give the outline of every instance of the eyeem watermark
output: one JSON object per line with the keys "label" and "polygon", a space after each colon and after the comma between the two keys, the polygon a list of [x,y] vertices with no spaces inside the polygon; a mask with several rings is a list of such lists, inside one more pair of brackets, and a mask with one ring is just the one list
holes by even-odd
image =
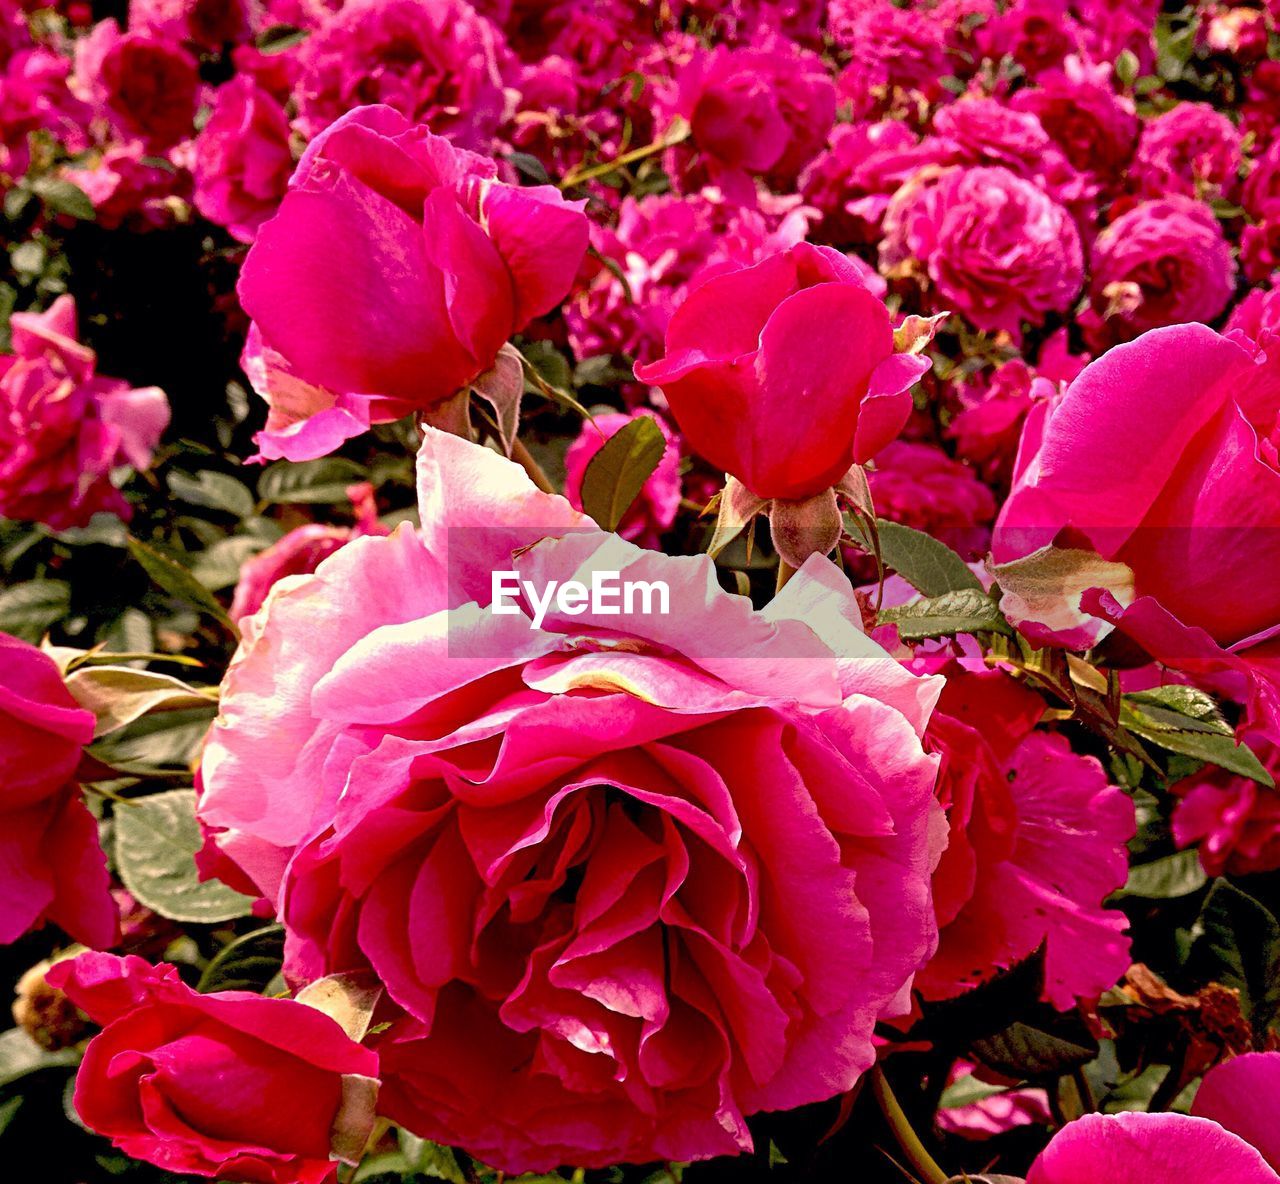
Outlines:
{"label": "eyeem watermark", "polygon": [[491,582],[491,612],[496,615],[517,615],[525,612],[520,602],[521,596],[532,612],[530,629],[539,629],[553,604],[559,613],[575,617],[589,611],[593,616],[670,615],[670,589],[665,581],[623,580],[617,571],[593,571],[590,586],[576,580],[550,581],[541,589],[532,581],[522,579],[517,571],[493,571]]}

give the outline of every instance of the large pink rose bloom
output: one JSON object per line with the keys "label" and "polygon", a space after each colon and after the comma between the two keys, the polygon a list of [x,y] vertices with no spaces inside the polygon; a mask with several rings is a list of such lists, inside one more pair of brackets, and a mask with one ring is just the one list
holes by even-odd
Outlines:
{"label": "large pink rose bloom", "polygon": [[[1092,362],[1059,397],[1039,405],[1026,422],[1014,487],[998,519],[994,540],[995,559],[1003,562],[1025,556],[1048,544],[1087,549],[1127,567],[1098,576],[1100,589],[1111,594],[1105,607],[1088,589],[1077,589],[1063,615],[1050,620],[1033,610],[1029,624],[1049,640],[1087,646],[1111,629],[1107,616],[1136,601],[1126,615],[1148,620],[1164,614],[1207,632],[1219,645],[1233,646],[1280,624],[1280,590],[1272,574],[1280,568],[1280,382],[1275,363],[1242,337],[1224,337],[1199,324],[1154,330]],[[1116,441],[1142,440],[1141,449],[1117,448]]]}
{"label": "large pink rose bloom", "polygon": [[299,131],[309,140],[352,108],[372,103],[389,105],[413,123],[428,123],[433,131],[461,147],[487,153],[503,116],[506,103],[501,67],[509,53],[498,29],[464,0],[354,0],[322,24],[299,50],[301,74],[294,93]]}
{"label": "large pink rose bloom", "polygon": [[782,43],[766,42],[751,48],[699,50],[678,77],[678,110],[690,123],[695,143],[705,156],[713,179],[747,202],[754,196],[747,176],[766,176],[779,185],[793,184],[800,169],[823,148],[835,118],[836,96],[834,82],[817,56]]}
{"label": "large pink rose bloom", "polygon": [[1123,886],[1128,871],[1127,844],[1135,829],[1134,805],[1124,791],[1112,786],[1097,759],[1074,753],[1063,737],[1034,729],[1044,711],[1044,700],[1000,672],[974,674],[947,666],[948,681],[929,729],[927,744],[943,756],[937,794],[948,814],[950,839],[933,884],[941,934],[938,952],[916,981],[925,998],[949,998],[1044,948],[1045,999],[1060,1009],[1073,1008],[1078,998],[1094,998],[1113,985],[1130,965],[1124,914],[1102,906],[1106,896]]}
{"label": "large pink rose bloom", "polygon": [[1205,1077],[1189,1115],[1137,1113],[1086,1116],[1063,1127],[1031,1167],[1026,1184],[1089,1184],[1093,1181],[1151,1180],[1195,1184],[1273,1184],[1280,1180],[1280,1142],[1275,1121],[1275,1103],[1280,1091],[1280,1052],[1245,1054],[1212,1069]]}
{"label": "large pink rose bloom", "polygon": [[1174,193],[1210,200],[1230,195],[1236,188],[1241,162],[1241,136],[1229,119],[1208,103],[1181,103],[1145,124],[1134,165],[1134,174],[1140,189],[1146,196],[1159,197]]}
{"label": "large pink rose bloom", "polygon": [[493,162],[454,147],[386,106],[354,109],[316,138],[301,158],[276,217],[263,225],[246,259],[237,292],[255,325],[245,365],[256,388],[272,405],[266,430],[257,438],[265,456],[302,460],[322,455],[373,423],[390,421],[445,400],[491,368],[503,343],[532,318],[551,311],[566,294],[587,247],[588,228],[579,203],[565,202],[553,187],[519,188],[496,182]]}
{"label": "large pink rose bloom", "polygon": [[243,74],[219,89],[210,115],[195,142],[194,205],[207,218],[226,229],[241,242],[252,242],[259,226],[276,212],[293,168],[288,121],[279,103]]}
{"label": "large pink rose bloom", "polygon": [[95,946],[110,945],[117,937],[117,914],[95,820],[83,803],[73,779],[85,745],[94,737],[94,715],[80,708],[66,688],[54,660],[33,646],[0,632],[0,893],[5,901],[0,913],[0,943],[9,943],[49,920],[67,931],[73,939]]}
{"label": "large pink rose bloom", "polygon": [[77,341],[74,299],[63,295],[44,314],[20,313],[11,317],[13,355],[0,356],[0,516],[44,522],[56,529],[85,525],[95,512],[105,511],[128,519],[130,508],[110,480],[113,469],[124,464],[145,470],[169,418],[168,400],[159,388],[131,388],[127,382],[95,375],[95,352]]}
{"label": "large pink rose bloom", "polygon": [[[262,613],[248,621],[204,758],[201,818],[217,843],[274,903],[288,930],[287,974],[296,980],[369,965],[403,1013],[378,1039],[385,1114],[422,1136],[456,1145],[509,1172],[732,1154],[751,1146],[744,1115],[825,1099],[848,1088],[874,1061],[873,1024],[904,1009],[911,975],[930,955],[936,938],[928,885],[943,833],[932,789],[936,766],[920,742],[940,682],[909,674],[865,636],[849,583],[828,560],[813,557],[764,612],[721,590],[707,557],[669,558],[598,530],[561,498],[541,494],[510,461],[430,429],[419,454],[422,531],[353,541],[307,577],[279,583]],[[536,629],[526,600],[512,616],[491,611],[493,571],[513,570],[536,588],[599,571],[669,585],[671,613],[552,610]]]}
{"label": "large pink rose bloom", "polygon": [[1175,194],[1162,199],[1143,202],[1120,216],[1100,233],[1092,247],[1091,307],[1080,319],[1087,341],[1096,352],[1156,327],[1194,321],[1211,322],[1223,312],[1234,292],[1236,270],[1231,251],[1212,209],[1201,201]]}
{"label": "large pink rose bloom", "polygon": [[1083,260],[1079,234],[1069,213],[1038,186],[1001,167],[957,168],[932,176],[926,171],[901,191],[890,204],[885,220],[885,239],[881,246],[881,270],[910,267],[912,259],[922,263],[936,289],[935,308],[958,310],[983,331],[1003,330],[1018,338],[1024,323],[1040,326],[1048,313],[1066,311],[1083,283]]}
{"label": "large pink rose bloom", "polygon": [[870,459],[898,434],[911,411],[910,387],[930,365],[921,355],[895,354],[893,326],[886,308],[865,273],[834,249],[800,243],[755,265],[721,273],[696,286],[672,317],[666,336],[666,357],[635,369],[637,379],[661,387],[688,446],[762,498],[801,500],[835,485],[853,465]]}

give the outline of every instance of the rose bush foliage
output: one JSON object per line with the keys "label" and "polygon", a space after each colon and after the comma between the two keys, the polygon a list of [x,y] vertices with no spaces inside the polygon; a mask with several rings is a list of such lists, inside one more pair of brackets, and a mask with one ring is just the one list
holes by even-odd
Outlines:
{"label": "rose bush foliage", "polygon": [[[14,1027],[0,1035],[0,1150],[53,1181],[124,1182],[662,1184],[827,1180],[1275,1179],[1280,1006],[1280,191],[1280,6],[1141,0],[573,0],[135,0],[130,4],[0,2],[0,962],[14,987]],[[628,605],[592,601],[584,589],[609,572],[645,590]]]}

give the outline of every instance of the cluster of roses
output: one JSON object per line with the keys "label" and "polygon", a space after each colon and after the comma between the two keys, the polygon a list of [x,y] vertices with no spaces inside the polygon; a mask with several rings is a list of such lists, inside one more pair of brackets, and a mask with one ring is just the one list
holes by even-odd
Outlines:
{"label": "cluster of roses", "polygon": [[[1256,772],[1206,767],[1179,783],[1173,833],[1215,874],[1280,868],[1280,299],[1263,287],[1236,301],[1238,274],[1266,281],[1280,218],[1269,7],[1203,5],[1188,47],[1236,78],[1235,109],[1181,100],[1158,77],[1154,0],[843,2],[469,4],[464,0],[132,2],[127,26],[41,17],[1,0],[0,175],[55,175],[84,189],[104,225],[158,234],[188,203],[243,244],[244,373],[268,407],[260,455],[297,462],[323,457],[382,423],[418,417],[418,526],[302,527],[246,567],[233,610],[243,631],[199,769],[204,870],[254,897],[285,926],[288,999],[190,991],[167,969],[90,953],[49,976],[106,1029],[89,1046],[76,1094],[80,1116],[132,1154],[176,1171],[279,1184],[326,1181],[378,1115],[507,1171],[703,1158],[751,1148],[747,1116],[833,1098],[874,1066],[884,1030],[1036,956],[1053,1008],[1097,1000],[1130,966],[1125,914],[1103,902],[1125,883],[1135,806],[1100,762],[1047,722],[1056,656],[1099,703],[1174,686],[1228,703]],[[17,313],[0,377],[0,512],[61,528],[129,509],[112,470],[146,467],[168,420],[164,395],[98,376],[65,297],[43,314]],[[5,941],[48,919],[98,948],[114,939],[108,875],[74,777],[94,723],[64,688],[53,659],[6,640],[0,708]],[[1277,1089],[1275,1053],[1232,1061],[1207,1078],[1196,1115],[1095,1118],[1068,1125],[1031,1170],[1032,1184],[1213,1168],[1241,1181],[1275,1181],[1280,1152],[1252,1103]],[[560,497],[515,438],[527,364],[509,341],[521,333],[629,367],[568,452]],[[491,614],[491,573],[502,568],[540,586],[607,570],[670,588],[669,615]],[[721,587],[712,557],[663,552],[672,524],[718,494],[714,552],[767,517],[779,590],[763,609]],[[613,531],[583,513],[590,465],[611,437],[656,419],[659,457]],[[905,572],[875,587],[876,515],[948,543],[947,590]],[[911,631],[943,590],[969,606],[951,630]],[[311,1004],[354,992],[365,1002],[346,1030]]]}

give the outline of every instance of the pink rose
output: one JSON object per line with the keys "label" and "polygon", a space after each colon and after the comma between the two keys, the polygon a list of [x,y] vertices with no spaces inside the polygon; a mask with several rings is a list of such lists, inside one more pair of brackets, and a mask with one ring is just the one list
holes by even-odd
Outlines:
{"label": "pink rose", "polygon": [[922,173],[894,197],[885,218],[885,238],[881,245],[881,270],[922,262],[937,290],[935,309],[956,309],[984,331],[1005,331],[1018,338],[1023,324],[1042,325],[1048,313],[1065,312],[1083,283],[1083,260],[1079,235],[1070,214],[1039,187],[1001,167],[952,168],[937,174]]}
{"label": "pink rose", "polygon": [[[928,882],[942,836],[932,790],[935,769],[919,742],[938,684],[909,674],[865,636],[849,581],[826,559],[812,558],[763,613],[719,589],[710,559],[662,556],[601,531],[498,454],[428,428],[418,459],[422,530],[353,541],[309,576],[279,589],[247,627],[204,758],[200,815],[216,841],[272,899],[288,930],[287,975],[305,981],[334,968],[372,967],[403,1012],[378,1039],[384,1113],[423,1137],[450,1142],[509,1172],[732,1154],[751,1146],[744,1115],[824,1099],[848,1088],[874,1061],[875,1019],[903,1010],[910,977],[934,946]],[[668,584],[671,611],[615,615],[553,611],[535,628],[527,601],[515,616],[490,611],[495,570],[514,570],[534,588],[600,571]]]}
{"label": "pink rose", "polygon": [[499,30],[464,0],[350,0],[312,34],[299,50],[300,77],[294,93],[298,129],[310,140],[352,109],[369,103],[391,106],[412,124],[421,124],[458,146],[487,154],[504,113],[503,69],[510,54]]}
{"label": "pink rose", "polygon": [[1178,194],[1161,199],[1143,202],[1124,213],[1099,234],[1092,248],[1091,308],[1080,318],[1087,340],[1096,352],[1160,326],[1196,321],[1210,322],[1223,312],[1235,289],[1235,265],[1229,245],[1211,208],[1199,201]]}
{"label": "pink rose", "polygon": [[105,20],[77,46],[76,69],[82,82],[124,135],[140,137],[154,150],[166,150],[193,133],[200,86],[197,61],[186,49],[169,40],[137,32],[121,33],[114,20]]}
{"label": "pink rose", "polygon": [[851,54],[851,60],[837,82],[841,98],[851,101],[856,117],[880,116],[889,106],[895,90],[916,92],[933,102],[944,93],[939,81],[951,72],[947,43],[948,29],[945,22],[924,11],[902,9],[890,0],[830,0],[828,7],[828,33],[837,45]]}
{"label": "pink rose", "polygon": [[[1242,337],[1224,337],[1199,324],[1155,330],[1092,361],[1060,397],[1041,405],[1025,429],[1014,487],[998,518],[994,541],[995,558],[1001,562],[1023,557],[1063,536],[1059,545],[1090,550],[1129,569],[1100,578],[1112,598],[1109,608],[1087,594],[1083,611],[1078,594],[1066,608],[1080,614],[1074,626],[1040,624],[1047,638],[1067,644],[1089,645],[1110,630],[1121,610],[1132,600],[1131,613],[1146,599],[1181,623],[1205,631],[1221,646],[1239,643],[1280,623],[1280,590],[1270,573],[1280,568],[1280,466],[1277,462],[1280,401],[1275,365]],[[1141,449],[1116,448],[1123,440],[1142,440]],[[1176,656],[1153,648],[1157,657]]]}
{"label": "pink rose", "polygon": [[1280,1143],[1274,1118],[1275,1099],[1280,1089],[1280,1053],[1270,1052],[1243,1055],[1212,1069],[1201,1084],[1190,1115],[1142,1113],[1085,1116],[1062,1127],[1029,1170],[1026,1184],[1078,1184],[1082,1181],[1175,1180],[1182,1184],[1275,1184],[1280,1180]]}
{"label": "pink rose", "polygon": [[1034,79],[1061,65],[1068,56],[1079,52],[1084,37],[1079,25],[1069,13],[1067,0],[1015,0],[1004,12],[981,26],[978,31],[978,40],[983,52],[993,60],[998,61],[1007,54]]}
{"label": "pink rose", "polygon": [[949,457],[942,449],[930,444],[897,440],[890,443],[880,452],[868,479],[877,515],[931,534],[968,558],[980,558],[987,550],[989,527],[996,513],[995,498],[971,468]]}
{"label": "pink rose", "polygon": [[[1280,791],[1218,769],[1207,769],[1177,783],[1174,789],[1180,799],[1172,817],[1172,831],[1179,848],[1197,845],[1201,863],[1210,875],[1247,875],[1274,871],[1280,867]],[[1245,726],[1238,731],[1238,742],[1247,743],[1274,779],[1280,778],[1280,744],[1267,728]]]}
{"label": "pink rose", "polygon": [[693,290],[672,317],[666,336],[666,357],[635,369],[637,379],[661,387],[688,446],[762,498],[801,500],[835,485],[853,464],[868,460],[899,432],[911,410],[910,387],[930,365],[922,356],[894,354],[893,327],[883,301],[869,291],[864,274],[833,249],[801,243],[754,265],[714,276]]}
{"label": "pink rose", "polygon": [[1174,193],[1209,200],[1231,195],[1236,187],[1241,162],[1241,138],[1231,120],[1208,103],[1181,103],[1147,123],[1143,130],[1133,170],[1140,191],[1148,197],[1161,197]]}
{"label": "pink rose", "polygon": [[44,131],[70,152],[81,152],[89,146],[86,130],[92,116],[92,109],[68,90],[69,64],[65,58],[44,48],[29,48],[16,53],[6,62],[0,62],[0,177],[21,178],[30,166],[30,134]]}
{"label": "pink rose", "polygon": [[926,742],[943,756],[937,794],[948,815],[951,836],[933,884],[941,938],[938,953],[917,978],[917,988],[925,998],[950,998],[1045,947],[1045,1000],[1061,1010],[1072,1008],[1078,998],[1094,998],[1113,985],[1130,964],[1124,913],[1102,907],[1105,897],[1125,884],[1128,867],[1127,844],[1135,829],[1134,805],[1123,791],[1112,786],[1096,758],[1075,754],[1062,736],[1033,730],[1044,712],[1044,700],[999,671],[972,675],[953,665],[946,667],[947,681]]}
{"label": "pink rose", "polygon": [[118,939],[117,917],[96,821],[82,802],[74,778],[85,745],[94,737],[94,715],[80,708],[66,688],[54,660],[33,646],[0,632],[0,887],[5,903],[0,913],[0,943],[10,943],[46,921],[59,925],[74,939],[89,945],[106,946]]}
{"label": "pink rose", "polygon": [[367,535],[384,535],[390,532],[378,521],[372,485],[360,483],[348,487],[347,494],[354,506],[357,521],[353,527],[309,524],[291,530],[275,543],[244,563],[235,590],[229,615],[236,622],[257,612],[275,583],[287,576],[310,574],[330,555],[355,538]]}
{"label": "pink rose", "polygon": [[288,121],[279,103],[242,75],[218,89],[211,114],[195,142],[194,204],[205,217],[229,230],[241,242],[252,242],[260,225],[277,211],[293,168]]}
{"label": "pink rose", "polygon": [[[659,463],[647,480],[636,500],[618,525],[617,532],[623,537],[646,547],[658,549],[661,535],[670,528],[678,512],[681,494],[680,465],[680,442],[659,416],[651,416],[661,430],[666,442],[665,450]],[[581,486],[588,464],[607,440],[637,417],[650,413],[638,411],[631,414],[613,413],[596,414],[593,422],[585,422],[577,438],[570,444],[565,459],[565,495],[576,509],[581,509]]]}
{"label": "pink rose", "polygon": [[690,123],[695,144],[706,157],[713,180],[749,201],[752,190],[746,176],[765,176],[779,185],[793,185],[798,172],[823,148],[834,121],[836,104],[835,86],[818,56],[773,40],[756,47],[729,49],[722,45],[698,51],[677,77],[679,92],[676,108]]}
{"label": "pink rose", "polygon": [[[257,378],[255,388],[272,403],[274,417],[257,439],[265,456],[313,459],[374,423],[391,421],[449,398],[492,367],[501,345],[528,321],[555,308],[567,291],[586,249],[588,234],[580,203],[567,203],[553,187],[519,188],[499,183],[494,163],[454,147],[385,106],[356,108],[315,139],[301,159],[276,216],[262,226],[244,264],[237,292],[261,337],[249,345],[271,372]],[[295,390],[282,400],[274,373],[284,369]]]}
{"label": "pink rose", "polygon": [[145,33],[176,42],[188,42],[204,50],[221,51],[225,44],[248,42],[262,23],[263,13],[257,0],[130,0],[128,8],[128,26],[131,31]]}
{"label": "pink rose", "polygon": [[303,1003],[238,991],[197,994],[181,982],[173,965],[152,966],[140,958],[89,953],[54,965],[45,978],[105,1028],[89,1044],[76,1078],[75,1104],[78,1117],[126,1153],[172,1172],[254,1184],[329,1184],[338,1166],[330,1157],[333,1127],[343,1124],[344,1091],[352,1081],[371,1091],[377,1072],[377,1055],[353,1041],[331,1017]]}
{"label": "pink rose", "polygon": [[131,509],[110,480],[113,468],[127,464],[144,471],[169,419],[169,404],[159,388],[132,389],[126,382],[96,375],[94,351],[76,341],[75,305],[72,296],[62,296],[44,313],[15,313],[11,319],[13,355],[0,355],[0,511],[5,517],[44,522],[58,530],[87,524],[93,514],[102,511],[128,518]]}
{"label": "pink rose", "polygon": [[133,140],[110,147],[82,167],[64,167],[62,175],[82,190],[94,205],[96,223],[110,231],[126,224],[134,231],[173,225],[178,213],[188,211],[185,202],[190,198],[191,181],[188,173],[152,156],[142,141]]}
{"label": "pink rose", "polygon": [[1012,107],[1035,115],[1048,135],[1057,143],[1074,168],[1111,186],[1118,184],[1134,152],[1140,126],[1131,101],[1115,94],[1110,83],[1111,67],[1105,64],[1097,68],[1085,66],[1075,59],[1069,59],[1062,69],[1042,74],[1037,78],[1037,86],[1020,90],[1009,99]]}

